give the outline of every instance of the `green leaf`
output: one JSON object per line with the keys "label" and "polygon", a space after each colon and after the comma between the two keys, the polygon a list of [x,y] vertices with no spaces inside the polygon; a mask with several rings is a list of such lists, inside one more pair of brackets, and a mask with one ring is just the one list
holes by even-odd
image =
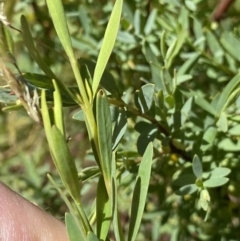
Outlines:
{"label": "green leaf", "polygon": [[195,103],[201,107],[203,109],[214,116],[218,115],[217,114],[217,111],[203,98],[199,96],[195,96]]}
{"label": "green leaf", "polygon": [[9,57],[9,60],[13,62],[11,63],[15,63],[14,54],[14,42],[12,36],[9,31],[9,30],[6,25],[4,25],[1,21],[0,24],[0,36],[1,36],[0,40],[0,44],[1,50],[0,48],[1,55],[6,55],[3,57]]}
{"label": "green leaf", "polygon": [[198,187],[194,184],[190,184],[186,185],[182,187],[175,192],[176,195],[182,196],[196,192],[198,189]]}
{"label": "green leaf", "polygon": [[146,36],[150,34],[154,26],[155,21],[157,14],[157,9],[152,9],[148,17],[146,24],[144,28],[144,32]]}
{"label": "green leaf", "polygon": [[161,73],[161,78],[162,78],[164,82],[164,86],[166,87],[166,90],[169,95],[173,95],[175,88],[175,81],[172,77],[169,71],[164,67],[165,68],[161,68],[160,75]]}
{"label": "green leaf", "polygon": [[[31,73],[27,73],[25,76],[29,79],[28,83],[32,81],[32,84],[38,86],[37,82],[38,83],[41,82],[40,87],[39,85],[40,89],[42,85],[48,88],[45,89],[51,89],[47,87],[48,85],[49,87],[49,82],[51,82],[52,87],[52,79],[56,80],[56,81],[64,96],[66,95],[68,99],[69,97],[72,103],[73,99],[75,103],[79,103],[73,94],[69,89],[65,87],[65,85],[61,83],[56,76],[44,61],[41,57],[37,49],[34,44],[33,39],[30,32],[28,24],[25,17],[23,16],[22,15],[21,20],[23,39],[25,44],[31,57],[35,60],[38,65],[47,76],[48,77],[45,77],[41,75]],[[42,80],[46,80],[49,79],[47,82],[47,86],[43,84]],[[40,81],[36,81],[38,80],[38,77]],[[72,91],[75,92],[75,90]],[[62,99],[65,100],[65,98]]]}
{"label": "green leaf", "polygon": [[221,149],[230,152],[228,151],[233,152],[238,152],[240,148],[240,142],[239,140],[235,142],[231,139],[233,138],[226,138],[222,140],[218,143],[218,147]]}
{"label": "green leaf", "polygon": [[[61,189],[62,188],[62,184],[58,183],[58,184],[54,181],[50,174],[47,174],[47,176],[49,180],[55,189],[57,190],[65,204],[71,213],[75,217],[74,215],[75,211],[73,202],[71,202],[69,201],[69,197],[68,193],[65,192]],[[84,226],[82,222],[77,223],[79,224],[80,229],[84,230]],[[75,221],[77,221],[76,219]],[[61,185],[61,188],[60,187]]]}
{"label": "green leaf", "polygon": [[55,80],[53,80],[54,88],[55,86],[54,97],[54,122],[56,126],[61,132],[64,138],[65,138],[65,132],[63,116],[62,103],[62,101],[60,91]]}
{"label": "green leaf", "polygon": [[[123,92],[123,86],[121,82],[116,80],[115,79],[111,73],[105,70],[102,75],[100,82],[100,85],[111,94],[116,97],[119,98],[122,96]],[[93,76],[96,65],[96,64],[94,61],[83,58],[81,58],[77,60],[81,68],[82,65],[86,65],[91,75],[92,76]],[[81,70],[82,77],[83,76],[84,78],[84,76]]]}
{"label": "green leaf", "polygon": [[211,52],[213,55],[215,60],[219,63],[221,63],[223,58],[224,52],[224,51],[219,41],[215,35],[214,35],[212,31],[207,31],[206,35],[206,39]]}
{"label": "green leaf", "polygon": [[222,131],[225,133],[228,131],[228,122],[226,114],[223,110],[220,114],[219,121],[218,119],[217,125],[220,129]]}
{"label": "green leaf", "polygon": [[137,141],[137,148],[140,155],[143,155],[146,149],[149,144],[149,143],[153,141],[157,135],[158,131],[159,130],[157,126],[153,124],[150,124],[146,123],[146,125],[141,126],[141,122],[138,122],[135,127],[135,128],[137,131],[140,126],[140,131],[139,129],[140,134]]}
{"label": "green leaf", "polygon": [[231,171],[231,169],[224,167],[217,167],[215,168],[210,172],[211,176],[211,178],[224,177],[228,175]]}
{"label": "green leaf", "polygon": [[82,3],[79,7],[78,12],[79,10],[78,15],[81,23],[81,27],[85,30],[84,31],[86,34],[88,36],[91,30],[90,30],[89,26],[91,26],[91,20],[89,14],[88,10],[87,12],[87,7],[83,4]]}
{"label": "green leaf", "polygon": [[192,184],[195,182],[196,178],[193,174],[183,174],[185,175],[181,175],[174,180],[173,183],[174,186],[183,186],[187,185]]}
{"label": "green leaf", "polygon": [[170,68],[175,57],[176,57],[183,45],[187,36],[188,35],[186,30],[182,30],[179,34],[177,38],[173,42],[167,51],[165,61],[165,66],[168,70]]}
{"label": "green leaf", "polygon": [[94,233],[90,231],[89,233],[88,231],[87,240],[90,241],[100,241],[100,239],[98,239],[98,238]]}
{"label": "green leaf", "polygon": [[29,53],[46,75],[50,77],[49,78],[53,79],[57,79],[57,77],[55,75],[44,61],[41,57],[36,47],[35,47],[33,39],[26,19],[23,15],[21,18],[21,22],[23,38],[24,44],[25,44],[27,48]]}
{"label": "green leaf", "polygon": [[11,94],[11,90],[10,89],[0,88],[0,103],[7,104],[7,105],[10,104],[15,104],[18,98],[17,99],[16,95]]}
{"label": "green leaf", "polygon": [[103,90],[100,90],[97,95],[96,105],[97,105],[96,115],[96,119],[97,125],[99,147],[101,163],[101,168],[103,175],[106,187],[109,193],[110,193],[111,187],[111,173],[112,151],[112,129],[111,114],[109,106],[108,98]]}
{"label": "green leaf", "polygon": [[166,88],[163,77],[161,75],[161,66],[160,66],[156,57],[153,53],[150,47],[146,47],[146,51],[145,56],[147,60],[149,63],[151,71],[152,79],[152,81],[155,85],[157,90],[161,90],[160,89],[164,91],[164,94],[167,91]]}
{"label": "green leaf", "polygon": [[193,172],[196,177],[196,178],[201,179],[203,170],[202,169],[202,165],[201,161],[197,155],[194,155],[192,165]]}
{"label": "green leaf", "polygon": [[197,9],[197,4],[194,2],[190,0],[186,0],[185,3],[188,9],[192,11],[196,11]]}
{"label": "green leaf", "polygon": [[[52,140],[51,131],[52,127],[51,126],[51,122],[48,108],[46,98],[46,92],[44,89],[41,93],[41,111],[44,127],[45,132],[49,146],[52,145]],[[50,150],[51,152],[51,149]]]}
{"label": "green leaf", "polygon": [[191,111],[193,102],[193,98],[192,97],[190,98],[186,101],[181,109],[181,125],[183,125],[186,121],[188,118]]}
{"label": "green leaf", "polygon": [[180,85],[180,84],[192,79],[194,77],[191,75],[188,74],[184,75],[177,75],[176,80],[176,84],[179,85]]}
{"label": "green leaf", "polygon": [[158,25],[159,23],[161,27],[162,25],[163,30],[166,30],[168,32],[174,32],[175,30],[173,25],[175,24],[170,22],[172,21],[169,21],[169,19],[159,17],[157,20],[158,21]]}
{"label": "green leaf", "polygon": [[152,162],[153,152],[153,144],[151,143],[150,142],[144,154],[139,167],[138,175],[137,177],[132,200],[131,213],[131,217],[130,221],[129,230],[128,241],[135,241],[137,236],[138,231],[140,227],[141,222],[144,209],[148,190],[150,178]]}
{"label": "green leaf", "polygon": [[238,87],[232,91],[227,100],[225,104],[222,109],[223,111],[227,109],[227,107],[230,107],[230,105],[234,104],[235,100],[236,102],[239,95],[240,89],[240,87]]}
{"label": "green leaf", "polygon": [[118,202],[119,198],[118,193],[117,183],[116,164],[116,157],[115,152],[113,156],[112,173],[112,178],[111,176],[112,182],[112,187],[113,191],[112,193],[111,200],[113,212],[113,218],[112,223],[114,232],[115,240],[118,241],[124,241],[122,227],[120,221],[118,210]]}
{"label": "green leaf", "polygon": [[169,241],[179,241],[179,238],[180,228],[178,227],[171,229],[171,240]]}
{"label": "green leaf", "polygon": [[193,18],[193,28],[196,39],[195,43],[194,41],[194,46],[195,46],[199,47],[197,48],[203,51],[204,50],[205,42],[205,36],[204,36],[202,23],[196,18]]}
{"label": "green leaf", "polygon": [[201,55],[200,53],[195,53],[191,54],[188,60],[184,62],[182,66],[179,69],[177,73],[177,80],[178,84],[182,82],[179,79],[182,75],[187,74],[190,72],[190,71],[195,65],[199,59]]}
{"label": "green leaf", "polygon": [[52,143],[49,143],[50,147],[56,167],[58,171],[62,181],[64,185],[67,189],[75,201],[79,201],[80,199],[80,188],[78,183],[78,179],[77,170],[75,164],[68,147],[65,139],[60,130],[55,126],[53,126],[51,130]]}
{"label": "green leaf", "polygon": [[111,222],[113,217],[112,216],[112,211],[111,204],[106,187],[104,183],[104,179],[101,177],[100,177],[98,182],[97,191],[96,203],[97,217],[96,222],[97,220],[97,236],[102,240],[106,240],[106,238],[108,234]]}
{"label": "green leaf", "polygon": [[142,113],[145,113],[150,110],[151,107],[154,99],[155,85],[151,84],[147,84],[143,86],[142,86],[139,92],[138,97],[138,102],[140,109]]}
{"label": "green leaf", "polygon": [[[67,23],[64,12],[63,5],[61,0],[51,1],[53,0],[47,0],[46,3],[47,1],[48,8],[52,18],[55,29],[62,44],[69,58],[73,72],[81,94],[81,100],[80,102],[82,102],[88,106],[88,109],[90,105],[88,100],[92,101],[92,96],[88,96],[81,76],[79,71],[78,64],[75,58],[69,33]],[[92,92],[91,87],[92,86],[88,86],[90,87],[90,92]],[[78,100],[79,101],[79,98],[77,98]],[[87,116],[90,117],[90,115]]]}
{"label": "green leaf", "polygon": [[93,93],[93,97],[97,91],[102,75],[106,66],[111,53],[114,45],[119,27],[121,14],[122,10],[122,0],[116,0],[115,4],[113,9],[107,26],[102,44],[102,46],[99,53],[97,62],[93,78],[93,87],[92,85]]}
{"label": "green leaf", "polygon": [[219,97],[218,102],[216,107],[216,111],[218,114],[219,115],[223,109],[231,93],[236,89],[240,82],[240,74],[237,74],[236,76],[232,78],[225,88],[224,88]]}
{"label": "green leaf", "polygon": [[240,135],[240,124],[237,124],[232,127],[232,128],[228,130],[228,134],[231,136],[238,135]]}
{"label": "green leaf", "polygon": [[203,190],[201,190],[200,194],[200,198],[198,202],[198,205],[205,211],[207,211],[209,206],[210,201],[210,197],[209,192],[205,189]]}
{"label": "green leaf", "polygon": [[139,35],[141,31],[141,13],[139,9],[136,9],[136,11],[134,13],[133,25],[135,32],[133,32],[137,35]]}
{"label": "green leaf", "polygon": [[[182,29],[186,30],[190,28],[189,23],[189,12],[185,6],[184,3],[182,6],[181,4],[180,13],[178,15],[178,20],[180,25]],[[174,19],[173,19],[174,21],[176,20]],[[196,19],[195,17],[194,20]]]}
{"label": "green leaf", "polygon": [[74,55],[71,43],[71,41],[68,29],[66,18],[64,12],[63,5],[61,0],[53,0],[55,1],[50,0],[46,0],[46,2],[48,6],[49,12],[52,18],[55,29],[63,47],[65,50],[67,54],[70,59],[74,59]]}
{"label": "green leaf", "polygon": [[[52,80],[54,78],[51,78],[45,75],[33,73],[24,73],[20,76],[18,76],[18,80],[20,81],[24,81],[32,92],[35,89],[40,90],[45,89],[47,98],[48,101],[52,101],[53,99],[54,86]],[[79,93],[78,87],[72,87],[68,88],[58,80],[54,80],[57,82],[61,96],[63,104],[63,106],[66,106],[77,105],[77,101],[76,103],[74,96],[73,98],[73,93]]]}
{"label": "green leaf", "polygon": [[229,181],[229,178],[224,177],[220,177],[214,178],[216,177],[211,177],[211,178],[203,182],[204,187],[211,188],[217,187],[221,186],[225,184]]}
{"label": "green leaf", "polygon": [[[84,64],[80,66],[80,73],[82,78],[84,82],[84,87],[85,85],[86,92],[91,99],[92,97],[92,88],[91,90],[92,83],[92,79],[93,73],[90,73],[90,71],[87,65],[85,64]],[[79,61],[78,62],[79,64]]]}
{"label": "green leaf", "polygon": [[65,215],[65,220],[68,233],[69,241],[77,241],[81,240],[83,241],[87,241],[87,237],[84,234],[80,227],[77,223],[75,219],[71,214],[67,213]]}
{"label": "green leaf", "polygon": [[119,114],[116,122],[114,128],[112,139],[112,150],[114,150],[117,146],[122,138],[126,130],[127,126],[127,116],[125,111],[121,109],[119,112]]}
{"label": "green leaf", "polygon": [[226,32],[224,33],[223,33],[220,39],[220,41],[222,45],[229,54],[238,61],[240,61],[240,57],[238,53],[240,52],[240,40],[234,36],[233,35],[231,32]]}
{"label": "green leaf", "polygon": [[84,112],[82,109],[80,110],[79,110],[76,112],[74,114],[72,118],[79,121],[85,121]]}
{"label": "green leaf", "polygon": [[160,47],[161,53],[163,58],[165,58],[167,50],[166,49],[166,32],[164,29],[161,34],[160,41]]}
{"label": "green leaf", "polygon": [[202,142],[201,146],[201,150],[204,151],[208,150],[213,144],[217,134],[217,129],[214,127],[210,126],[204,133]]}
{"label": "green leaf", "polygon": [[129,32],[125,31],[123,31],[119,30],[117,37],[117,41],[127,44],[136,44],[136,39],[134,35]]}
{"label": "green leaf", "polygon": [[90,166],[92,167],[87,167],[83,169],[82,170],[82,171],[78,173],[78,176],[80,181],[84,181],[91,178],[95,178],[95,177],[100,175],[100,170],[98,166]]}

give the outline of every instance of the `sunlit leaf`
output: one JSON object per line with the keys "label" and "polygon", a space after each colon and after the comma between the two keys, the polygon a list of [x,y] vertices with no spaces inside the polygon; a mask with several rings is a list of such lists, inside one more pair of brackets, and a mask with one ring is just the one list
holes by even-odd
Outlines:
{"label": "sunlit leaf", "polygon": [[107,235],[109,231],[110,226],[113,216],[112,218],[112,213],[111,204],[108,195],[105,185],[104,180],[101,176],[98,182],[97,193],[96,199],[97,215],[97,236],[102,240],[106,240]]}
{"label": "sunlit leaf", "polygon": [[154,28],[154,24],[157,14],[157,9],[152,9],[151,12],[148,17],[146,24],[144,28],[144,33],[147,35],[151,33],[153,26]]}
{"label": "sunlit leaf", "polygon": [[112,151],[112,125],[110,109],[107,97],[104,91],[100,90],[97,95],[97,99],[96,104],[97,106],[96,117],[98,129],[98,140],[101,162],[101,168],[104,178],[106,187],[108,191],[110,191],[111,179],[111,173]]}
{"label": "sunlit leaf", "polygon": [[214,168],[210,173],[211,173],[211,178],[224,177],[230,174],[231,170],[231,169],[224,167],[218,167]]}
{"label": "sunlit leaf", "polygon": [[240,61],[240,57],[238,53],[240,50],[240,40],[233,35],[233,34],[229,32],[226,32],[221,36],[220,41],[222,45],[230,55],[236,59],[238,61]]}
{"label": "sunlit leaf", "polygon": [[138,175],[136,181],[132,200],[130,222],[128,238],[127,240],[130,241],[135,241],[141,222],[144,209],[147,195],[150,178],[152,162],[153,150],[153,146],[150,142],[144,154],[139,167]]}
{"label": "sunlit leaf", "polygon": [[217,129],[214,127],[210,126],[204,133],[202,142],[201,146],[201,150],[204,151],[205,151],[210,148],[213,144],[217,134]]}
{"label": "sunlit leaf", "polygon": [[151,107],[154,99],[154,94],[155,86],[152,84],[145,84],[140,90],[138,94],[138,100],[137,98],[138,104],[142,113],[145,113],[150,110]]}
{"label": "sunlit leaf", "polygon": [[217,111],[203,98],[199,96],[196,96],[195,99],[195,103],[205,110],[206,111],[214,116],[217,114]]}
{"label": "sunlit leaf", "polygon": [[236,76],[232,78],[225,88],[224,88],[219,97],[218,102],[216,107],[216,111],[219,115],[220,114],[224,107],[226,102],[229,97],[229,96],[236,88],[240,83],[240,74],[237,74]]}
{"label": "sunlit leaf", "polygon": [[228,128],[228,122],[227,117],[225,112],[221,112],[219,119],[217,123],[217,125],[220,129],[221,131],[226,132],[227,132]]}
{"label": "sunlit leaf", "polygon": [[113,151],[116,148],[124,134],[126,130],[127,126],[127,116],[125,112],[126,111],[120,110],[119,113],[119,115],[116,121],[114,128],[112,139],[113,146],[112,147]]}
{"label": "sunlit leaf", "polygon": [[105,33],[101,48],[99,53],[97,62],[95,70],[94,69],[93,84],[92,88],[93,90],[93,96],[96,93],[103,73],[111,53],[116,39],[119,26],[122,9],[122,0],[116,0],[115,4],[110,17]]}
{"label": "sunlit leaf", "polygon": [[78,241],[80,239],[84,241],[87,241],[87,237],[86,236],[78,225],[76,221],[72,215],[68,213],[66,213],[65,218],[66,225],[68,233],[69,241]]}
{"label": "sunlit leaf", "polygon": [[179,52],[183,45],[186,37],[187,37],[187,31],[183,30],[184,31],[181,31],[176,39],[171,45],[167,51],[165,61],[165,65],[168,70],[171,66],[174,59]]}
{"label": "sunlit leaf", "polygon": [[201,190],[200,195],[199,201],[197,202],[199,202],[198,205],[205,211],[207,211],[209,206],[210,200],[210,196],[207,190],[205,189],[203,190]]}
{"label": "sunlit leaf", "polygon": [[211,178],[203,182],[204,186],[204,187],[211,188],[217,187],[221,186],[225,184],[229,181],[229,178],[223,177],[211,177]]}
{"label": "sunlit leaf", "polygon": [[56,167],[58,171],[63,183],[69,191],[74,200],[80,200],[80,188],[78,182],[77,170],[72,156],[63,135],[62,134],[59,129],[58,130],[56,126],[53,126],[51,132],[52,142],[48,143],[50,144],[51,152],[52,152]]}
{"label": "sunlit leaf", "polygon": [[52,0],[46,0],[49,10],[49,12],[53,20],[53,23],[57,32],[59,38],[66,52],[70,59],[75,57],[74,56],[74,55],[71,42],[69,33],[67,23],[64,12],[62,1],[60,0],[50,1]]}
{"label": "sunlit leaf", "polygon": [[201,161],[197,155],[194,155],[193,162],[192,161],[192,166],[193,172],[196,177],[200,179],[202,176],[202,172],[203,172],[202,168],[202,164]]}
{"label": "sunlit leaf", "polygon": [[90,231],[87,236],[87,241],[100,241],[100,239],[98,239],[98,238],[94,233]]}

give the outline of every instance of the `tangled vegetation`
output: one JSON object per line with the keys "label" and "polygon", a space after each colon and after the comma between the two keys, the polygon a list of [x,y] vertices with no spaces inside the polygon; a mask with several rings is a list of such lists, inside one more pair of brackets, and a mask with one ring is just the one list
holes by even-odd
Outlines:
{"label": "tangled vegetation", "polygon": [[216,1],[193,0],[95,1],[88,0],[78,1],[25,1],[7,0],[1,15],[1,57],[0,120],[1,124],[0,137],[1,180],[29,199],[46,208],[54,215],[60,217],[64,215],[71,241],[75,240],[74,233],[81,240],[152,240],[239,240],[240,212],[240,163],[239,159],[240,141],[239,93],[240,85],[239,63],[240,59],[240,27],[239,20],[240,2],[236,1],[221,21],[216,22],[212,19]]}

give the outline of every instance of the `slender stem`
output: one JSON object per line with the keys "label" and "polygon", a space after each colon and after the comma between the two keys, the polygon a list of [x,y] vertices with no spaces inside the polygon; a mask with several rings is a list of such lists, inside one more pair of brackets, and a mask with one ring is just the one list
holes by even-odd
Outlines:
{"label": "slender stem", "polygon": [[216,21],[220,21],[224,16],[229,8],[234,2],[236,0],[222,0],[217,6],[212,18]]}
{"label": "slender stem", "polygon": [[78,86],[83,102],[83,104],[82,108],[85,114],[86,120],[88,123],[88,130],[91,132],[89,133],[95,144],[99,158],[100,156],[100,155],[98,143],[98,139],[96,123],[93,112],[92,108],[92,104],[93,100],[89,100],[82,78],[80,74],[78,64],[76,60],[72,61],[70,61]]}

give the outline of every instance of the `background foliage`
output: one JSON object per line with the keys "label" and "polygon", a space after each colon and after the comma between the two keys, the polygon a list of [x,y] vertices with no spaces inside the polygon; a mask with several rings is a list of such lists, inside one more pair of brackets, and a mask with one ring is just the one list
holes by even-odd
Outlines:
{"label": "background foliage", "polygon": [[[239,170],[240,128],[239,110],[240,104],[239,92],[240,32],[238,14],[240,10],[240,2],[236,1],[223,20],[218,23],[212,21],[211,17],[217,2],[200,0],[190,1],[124,1],[120,26],[113,51],[108,62],[106,75],[100,86],[107,90],[113,126],[112,145],[118,191],[117,198],[120,222],[123,229],[123,238],[130,240],[134,237],[134,224],[141,223],[136,240],[239,240],[240,190],[239,186],[240,176]],[[30,119],[25,110],[15,111],[1,111],[0,148],[1,180],[27,198],[48,209],[52,214],[61,218],[68,209],[63,199],[49,181],[45,174],[49,173],[63,192],[63,196],[69,198],[68,190],[62,186],[49,152],[43,127]],[[96,235],[100,238],[105,236],[95,216],[101,220],[101,213],[95,214],[95,205],[100,209],[99,203],[106,202],[107,198],[101,196],[105,191],[104,181],[95,160],[96,156],[89,140],[86,127],[83,121],[83,113],[70,97],[62,95],[66,135],[71,137],[68,141],[68,145],[77,167],[81,188],[81,203],[89,219],[93,229],[97,226]],[[67,57],[57,35],[44,1],[8,1],[4,3],[9,22],[16,28],[25,31],[20,21],[22,13],[26,18],[38,52],[42,59],[66,86],[76,87],[75,78]],[[98,57],[105,30],[114,5],[114,1],[63,1],[75,56],[81,57],[81,75],[87,76],[86,64],[92,76],[94,67],[92,61],[96,62]],[[37,63],[33,52],[29,51],[24,35],[10,28],[11,35],[14,41],[14,56],[22,73],[42,74],[37,76],[24,75],[30,84],[38,88],[43,87],[43,72]],[[153,156],[151,174],[143,217],[134,219],[134,206],[139,203],[141,188],[137,180],[144,180],[142,172],[144,164],[151,167],[151,159],[147,164],[141,159],[149,142],[153,142]],[[16,99],[3,89],[0,96],[1,109],[14,103]],[[115,228],[108,233],[110,238],[115,239],[118,233]],[[46,89],[51,90],[46,98],[51,98],[54,88],[47,84]],[[101,118],[96,121],[99,126],[103,125]],[[102,198],[95,203],[95,197]],[[98,95],[100,102],[105,99]],[[148,148],[145,155],[150,155]],[[59,93],[64,93],[60,87]],[[109,79],[112,81],[109,88]]]}

